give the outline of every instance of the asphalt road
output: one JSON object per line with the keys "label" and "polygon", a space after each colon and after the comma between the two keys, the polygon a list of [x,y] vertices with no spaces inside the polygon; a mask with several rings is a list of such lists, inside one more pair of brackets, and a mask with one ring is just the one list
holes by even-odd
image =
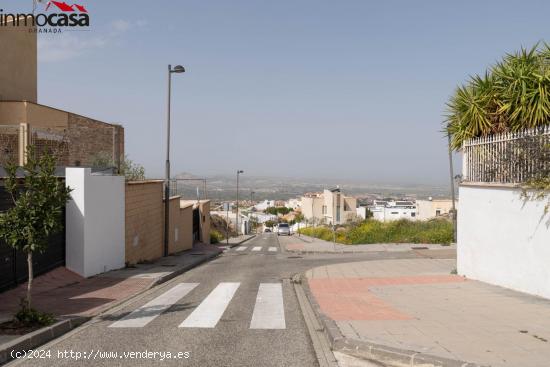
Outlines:
{"label": "asphalt road", "polygon": [[[12,365],[31,366],[146,366],[152,365],[179,366],[316,366],[317,361],[290,278],[295,274],[328,263],[414,257],[420,256],[414,252],[375,253],[361,254],[298,255],[282,252],[276,234],[262,234],[247,242],[245,250],[231,249],[219,257],[168,282],[67,334],[37,349],[36,356],[43,357],[12,362]],[[171,359],[162,353],[171,352]],[[130,352],[138,352],[131,357]]]}

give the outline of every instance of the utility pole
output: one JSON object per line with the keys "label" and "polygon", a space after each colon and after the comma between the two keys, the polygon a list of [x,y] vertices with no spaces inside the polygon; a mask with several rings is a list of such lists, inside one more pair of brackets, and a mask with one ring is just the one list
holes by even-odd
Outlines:
{"label": "utility pole", "polygon": [[452,154],[451,141],[451,136],[452,135],[448,134],[448,154],[449,160],[450,178],[451,192],[452,204],[451,215],[453,223],[453,239],[456,244],[457,241],[457,213],[455,205],[455,193],[454,174]]}
{"label": "utility pole", "polygon": [[236,203],[236,227],[237,235],[239,235],[239,192],[239,175],[245,172],[242,170],[237,170],[237,184]]}

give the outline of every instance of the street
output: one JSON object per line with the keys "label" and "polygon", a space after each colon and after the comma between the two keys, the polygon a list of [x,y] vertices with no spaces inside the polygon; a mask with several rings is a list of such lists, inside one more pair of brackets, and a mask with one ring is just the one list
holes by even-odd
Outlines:
{"label": "street", "polygon": [[[304,255],[284,253],[275,234],[262,234],[240,246],[229,250],[216,259],[190,271],[113,310],[94,319],[72,332],[39,348],[42,352],[34,359],[13,361],[12,365],[68,366],[81,365],[107,366],[116,365],[153,365],[161,362],[167,365],[212,366],[317,366],[316,356],[290,278],[313,267],[337,262],[408,258],[418,257],[418,252],[377,252],[366,254],[310,254]],[[300,241],[294,238],[280,237],[281,241]]]}

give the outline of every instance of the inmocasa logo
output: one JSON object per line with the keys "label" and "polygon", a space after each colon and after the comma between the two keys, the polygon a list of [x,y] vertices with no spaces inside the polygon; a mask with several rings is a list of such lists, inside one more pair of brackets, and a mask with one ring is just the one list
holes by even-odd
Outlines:
{"label": "inmocasa logo", "polygon": [[[4,13],[4,9],[0,9],[0,27],[19,26],[51,27],[57,30],[53,32],[50,29],[48,32],[56,33],[60,32],[62,27],[88,27],[90,24],[90,18],[87,10],[85,6],[80,4],[74,4],[70,5],[65,2],[55,1],[47,1],[44,13]],[[46,13],[49,9],[53,12]],[[37,29],[38,33],[42,31]]]}

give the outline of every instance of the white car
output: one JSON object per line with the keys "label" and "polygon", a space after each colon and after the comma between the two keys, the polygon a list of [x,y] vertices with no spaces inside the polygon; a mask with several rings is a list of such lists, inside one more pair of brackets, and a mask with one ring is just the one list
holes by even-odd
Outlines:
{"label": "white car", "polygon": [[282,223],[278,225],[277,234],[280,235],[286,235],[290,236],[291,234],[290,228],[288,223]]}

